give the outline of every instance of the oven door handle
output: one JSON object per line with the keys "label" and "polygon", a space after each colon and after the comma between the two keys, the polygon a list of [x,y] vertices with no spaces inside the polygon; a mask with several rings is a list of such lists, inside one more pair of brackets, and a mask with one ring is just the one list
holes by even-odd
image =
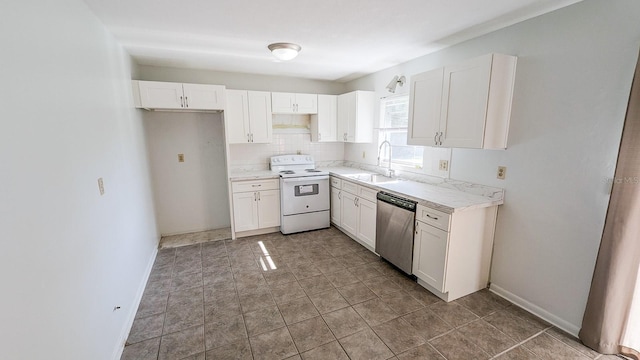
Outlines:
{"label": "oven door handle", "polygon": [[286,178],[282,178],[283,183],[292,183],[309,182],[313,182],[323,180],[327,180],[329,179],[329,175],[320,175],[318,176],[310,176],[300,177]]}

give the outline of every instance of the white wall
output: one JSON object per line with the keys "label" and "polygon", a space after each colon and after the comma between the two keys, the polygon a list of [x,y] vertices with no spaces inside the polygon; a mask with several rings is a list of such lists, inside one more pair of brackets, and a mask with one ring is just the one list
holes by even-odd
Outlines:
{"label": "white wall", "polygon": [[[143,114],[145,127],[148,140],[149,156],[154,187],[154,197],[156,201],[156,212],[160,234],[167,235],[230,227],[227,187],[227,175],[225,161],[224,127],[221,114],[200,113],[151,112],[140,110]],[[184,154],[184,162],[178,162],[178,154]]]}
{"label": "white wall", "polygon": [[196,83],[227,85],[225,86],[230,89],[283,92],[314,93],[329,94],[340,94],[345,92],[345,85],[341,83],[321,80],[316,80],[266,75],[224,72],[205,70],[175,68],[141,65],[137,80],[162,81]]}
{"label": "white wall", "polygon": [[[142,121],[132,104],[130,81],[130,58],[80,0],[55,1],[19,1],[4,5],[0,14],[0,43],[2,50],[0,105],[0,154],[0,278],[2,289],[0,300],[0,359],[110,359],[119,354],[158,242],[154,216]],[[97,180],[100,176],[104,179],[105,195],[99,196]]]}
{"label": "white wall", "polygon": [[[640,43],[640,2],[633,0],[602,1],[587,0],[580,3],[527,21],[349,83],[347,87],[382,89],[394,74],[412,75],[444,64],[492,52],[511,54],[519,56],[508,149],[504,151],[490,151],[454,149],[452,153],[451,178],[506,188],[505,204],[499,210],[491,278],[492,287],[575,334],[580,327],[602,231],[609,197],[606,179],[613,175],[632,77]],[[357,146],[346,146],[345,158],[356,159],[362,152]],[[503,181],[495,179],[497,165],[508,166],[507,179]]]}

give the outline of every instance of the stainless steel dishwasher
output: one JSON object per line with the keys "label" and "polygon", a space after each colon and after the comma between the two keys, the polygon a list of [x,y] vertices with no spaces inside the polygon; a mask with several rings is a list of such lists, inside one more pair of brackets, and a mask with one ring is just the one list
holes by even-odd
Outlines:
{"label": "stainless steel dishwasher", "polygon": [[414,227],[416,207],[417,202],[409,199],[404,198],[385,192],[378,192],[377,197],[376,246],[375,250],[380,256],[408,274],[412,275],[413,246],[414,236]]}

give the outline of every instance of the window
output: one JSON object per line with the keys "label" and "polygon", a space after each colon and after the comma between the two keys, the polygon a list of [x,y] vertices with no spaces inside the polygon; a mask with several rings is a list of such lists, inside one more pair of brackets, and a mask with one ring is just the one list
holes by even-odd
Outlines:
{"label": "window", "polygon": [[[397,95],[384,98],[381,101],[381,122],[379,130],[379,146],[385,140],[390,142],[392,146],[392,163],[414,169],[421,169],[423,162],[423,147],[407,145],[408,112],[409,106],[409,95]],[[380,155],[380,162],[389,162],[389,152],[388,148],[385,144]]]}

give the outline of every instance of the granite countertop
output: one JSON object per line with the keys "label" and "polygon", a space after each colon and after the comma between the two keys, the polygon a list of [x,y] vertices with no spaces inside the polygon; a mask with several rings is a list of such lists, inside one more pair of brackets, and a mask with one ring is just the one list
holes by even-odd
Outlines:
{"label": "granite countertop", "polygon": [[[503,190],[460,182],[443,182],[439,184],[431,184],[415,181],[394,178],[392,181],[374,183],[366,179],[375,172],[349,167],[329,167],[322,169],[329,171],[331,175],[380,191],[384,191],[412,199],[425,206],[449,213],[499,205],[503,204]],[[229,174],[230,181],[236,181],[279,178],[278,174],[269,170],[248,170],[244,171],[234,171]]]}
{"label": "granite countertop", "polygon": [[418,204],[426,206],[448,213],[456,212],[499,205],[503,204],[503,192],[499,191],[489,192],[492,196],[485,196],[447,187],[442,185],[437,185],[408,180],[398,179],[378,183],[374,183],[360,179],[366,178],[374,172],[347,167],[337,167],[335,168],[324,168],[332,175],[350,181],[381,191],[385,191],[417,201]]}

